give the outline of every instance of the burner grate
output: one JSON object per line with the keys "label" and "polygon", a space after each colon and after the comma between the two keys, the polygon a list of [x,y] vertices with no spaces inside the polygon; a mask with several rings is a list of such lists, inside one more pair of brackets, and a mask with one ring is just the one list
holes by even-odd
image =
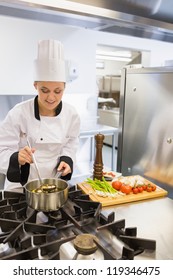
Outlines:
{"label": "burner grate", "polygon": [[[26,202],[24,193],[11,192],[5,191],[0,193],[0,246],[9,249],[0,255],[0,259],[5,260],[36,259],[60,259],[60,248],[64,245],[73,244],[75,237],[81,234],[92,234],[98,238],[94,241],[98,249],[102,254],[106,260],[127,259],[132,260],[138,254],[142,253],[145,249],[156,250],[156,241],[137,237],[137,227],[126,228],[124,219],[115,222],[115,213],[113,212],[106,217],[101,213],[102,208],[100,203],[91,201],[88,195],[84,195],[81,190],[77,190],[75,186],[69,188],[69,197],[67,202],[63,207],[56,211],[50,212],[39,212],[28,207]],[[117,256],[114,243],[112,243],[109,235],[113,238],[122,241],[123,245],[121,255],[121,257]],[[111,244],[113,250],[110,250],[108,244]]]}

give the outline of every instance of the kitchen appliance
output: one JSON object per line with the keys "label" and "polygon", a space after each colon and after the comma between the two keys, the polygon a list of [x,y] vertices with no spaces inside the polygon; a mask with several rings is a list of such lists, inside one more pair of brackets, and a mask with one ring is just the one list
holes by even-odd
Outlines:
{"label": "kitchen appliance", "polygon": [[154,182],[161,187],[168,190],[168,196],[173,197],[172,193],[173,179],[172,175],[173,165],[173,161],[172,157],[173,151],[173,112],[172,108],[173,100],[173,67],[157,67],[155,68],[124,68],[122,72],[121,90],[120,97],[120,123],[118,145],[117,169],[124,175],[134,175],[138,174]]}
{"label": "kitchen appliance", "polygon": [[[146,239],[137,236],[137,228],[133,226],[129,227],[125,227],[125,219],[115,220],[115,212],[111,212],[107,215],[103,213],[100,203],[90,201],[89,196],[84,194],[74,186],[70,186],[67,203],[57,211],[49,212],[43,212],[37,211],[28,207],[25,198],[25,193],[6,191],[0,192],[0,260],[17,260],[28,259],[32,260],[49,259],[55,260],[64,259],[104,259],[108,260],[125,259],[133,259],[137,256],[142,255],[145,251],[152,256],[156,249],[156,241],[152,239]],[[82,244],[83,237],[85,242]],[[88,237],[90,238],[86,243]]]}

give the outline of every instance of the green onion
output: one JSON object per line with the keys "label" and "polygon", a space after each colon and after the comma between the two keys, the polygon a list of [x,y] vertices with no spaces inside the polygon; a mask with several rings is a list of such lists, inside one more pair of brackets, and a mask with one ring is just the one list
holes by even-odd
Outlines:
{"label": "green onion", "polygon": [[97,191],[101,191],[105,193],[112,193],[112,194],[117,192],[117,190],[116,190],[106,181],[104,177],[102,177],[102,181],[95,178],[96,179],[87,178],[86,182],[95,190]]}

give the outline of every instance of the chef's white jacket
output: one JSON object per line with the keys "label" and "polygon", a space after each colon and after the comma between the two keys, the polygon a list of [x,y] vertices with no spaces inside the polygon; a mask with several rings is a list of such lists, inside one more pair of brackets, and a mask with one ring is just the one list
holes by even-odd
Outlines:
{"label": "chef's white jacket", "polygon": [[[42,178],[53,178],[56,173],[58,164],[63,160],[69,164],[73,171],[73,163],[75,163],[75,157],[77,150],[79,141],[80,119],[75,109],[70,105],[61,101],[56,110],[56,117],[39,116],[38,97],[35,98],[22,102],[18,104],[10,110],[0,127],[0,173],[7,174],[7,179],[5,184],[5,188],[11,188],[20,187],[28,181],[35,179],[38,179],[38,177],[34,164],[27,164],[19,166],[17,158],[18,158],[18,151],[27,145],[27,137],[29,140],[32,147],[36,149],[34,154],[37,161],[40,174]],[[65,179],[70,179],[72,174],[68,174]]]}

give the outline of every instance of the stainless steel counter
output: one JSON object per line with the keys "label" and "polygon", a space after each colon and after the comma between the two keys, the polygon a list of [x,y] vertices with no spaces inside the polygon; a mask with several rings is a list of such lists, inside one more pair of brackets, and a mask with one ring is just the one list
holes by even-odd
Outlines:
{"label": "stainless steel counter", "polygon": [[125,219],[126,223],[125,227],[137,227],[137,236],[143,238],[149,239],[156,240],[156,250],[153,252],[149,251],[135,257],[135,259],[146,260],[150,259],[165,260],[173,260],[173,200],[165,197],[164,198],[154,199],[143,201],[141,202],[129,203],[112,207],[103,207],[103,213],[109,214],[110,212],[115,211],[115,220]]}

